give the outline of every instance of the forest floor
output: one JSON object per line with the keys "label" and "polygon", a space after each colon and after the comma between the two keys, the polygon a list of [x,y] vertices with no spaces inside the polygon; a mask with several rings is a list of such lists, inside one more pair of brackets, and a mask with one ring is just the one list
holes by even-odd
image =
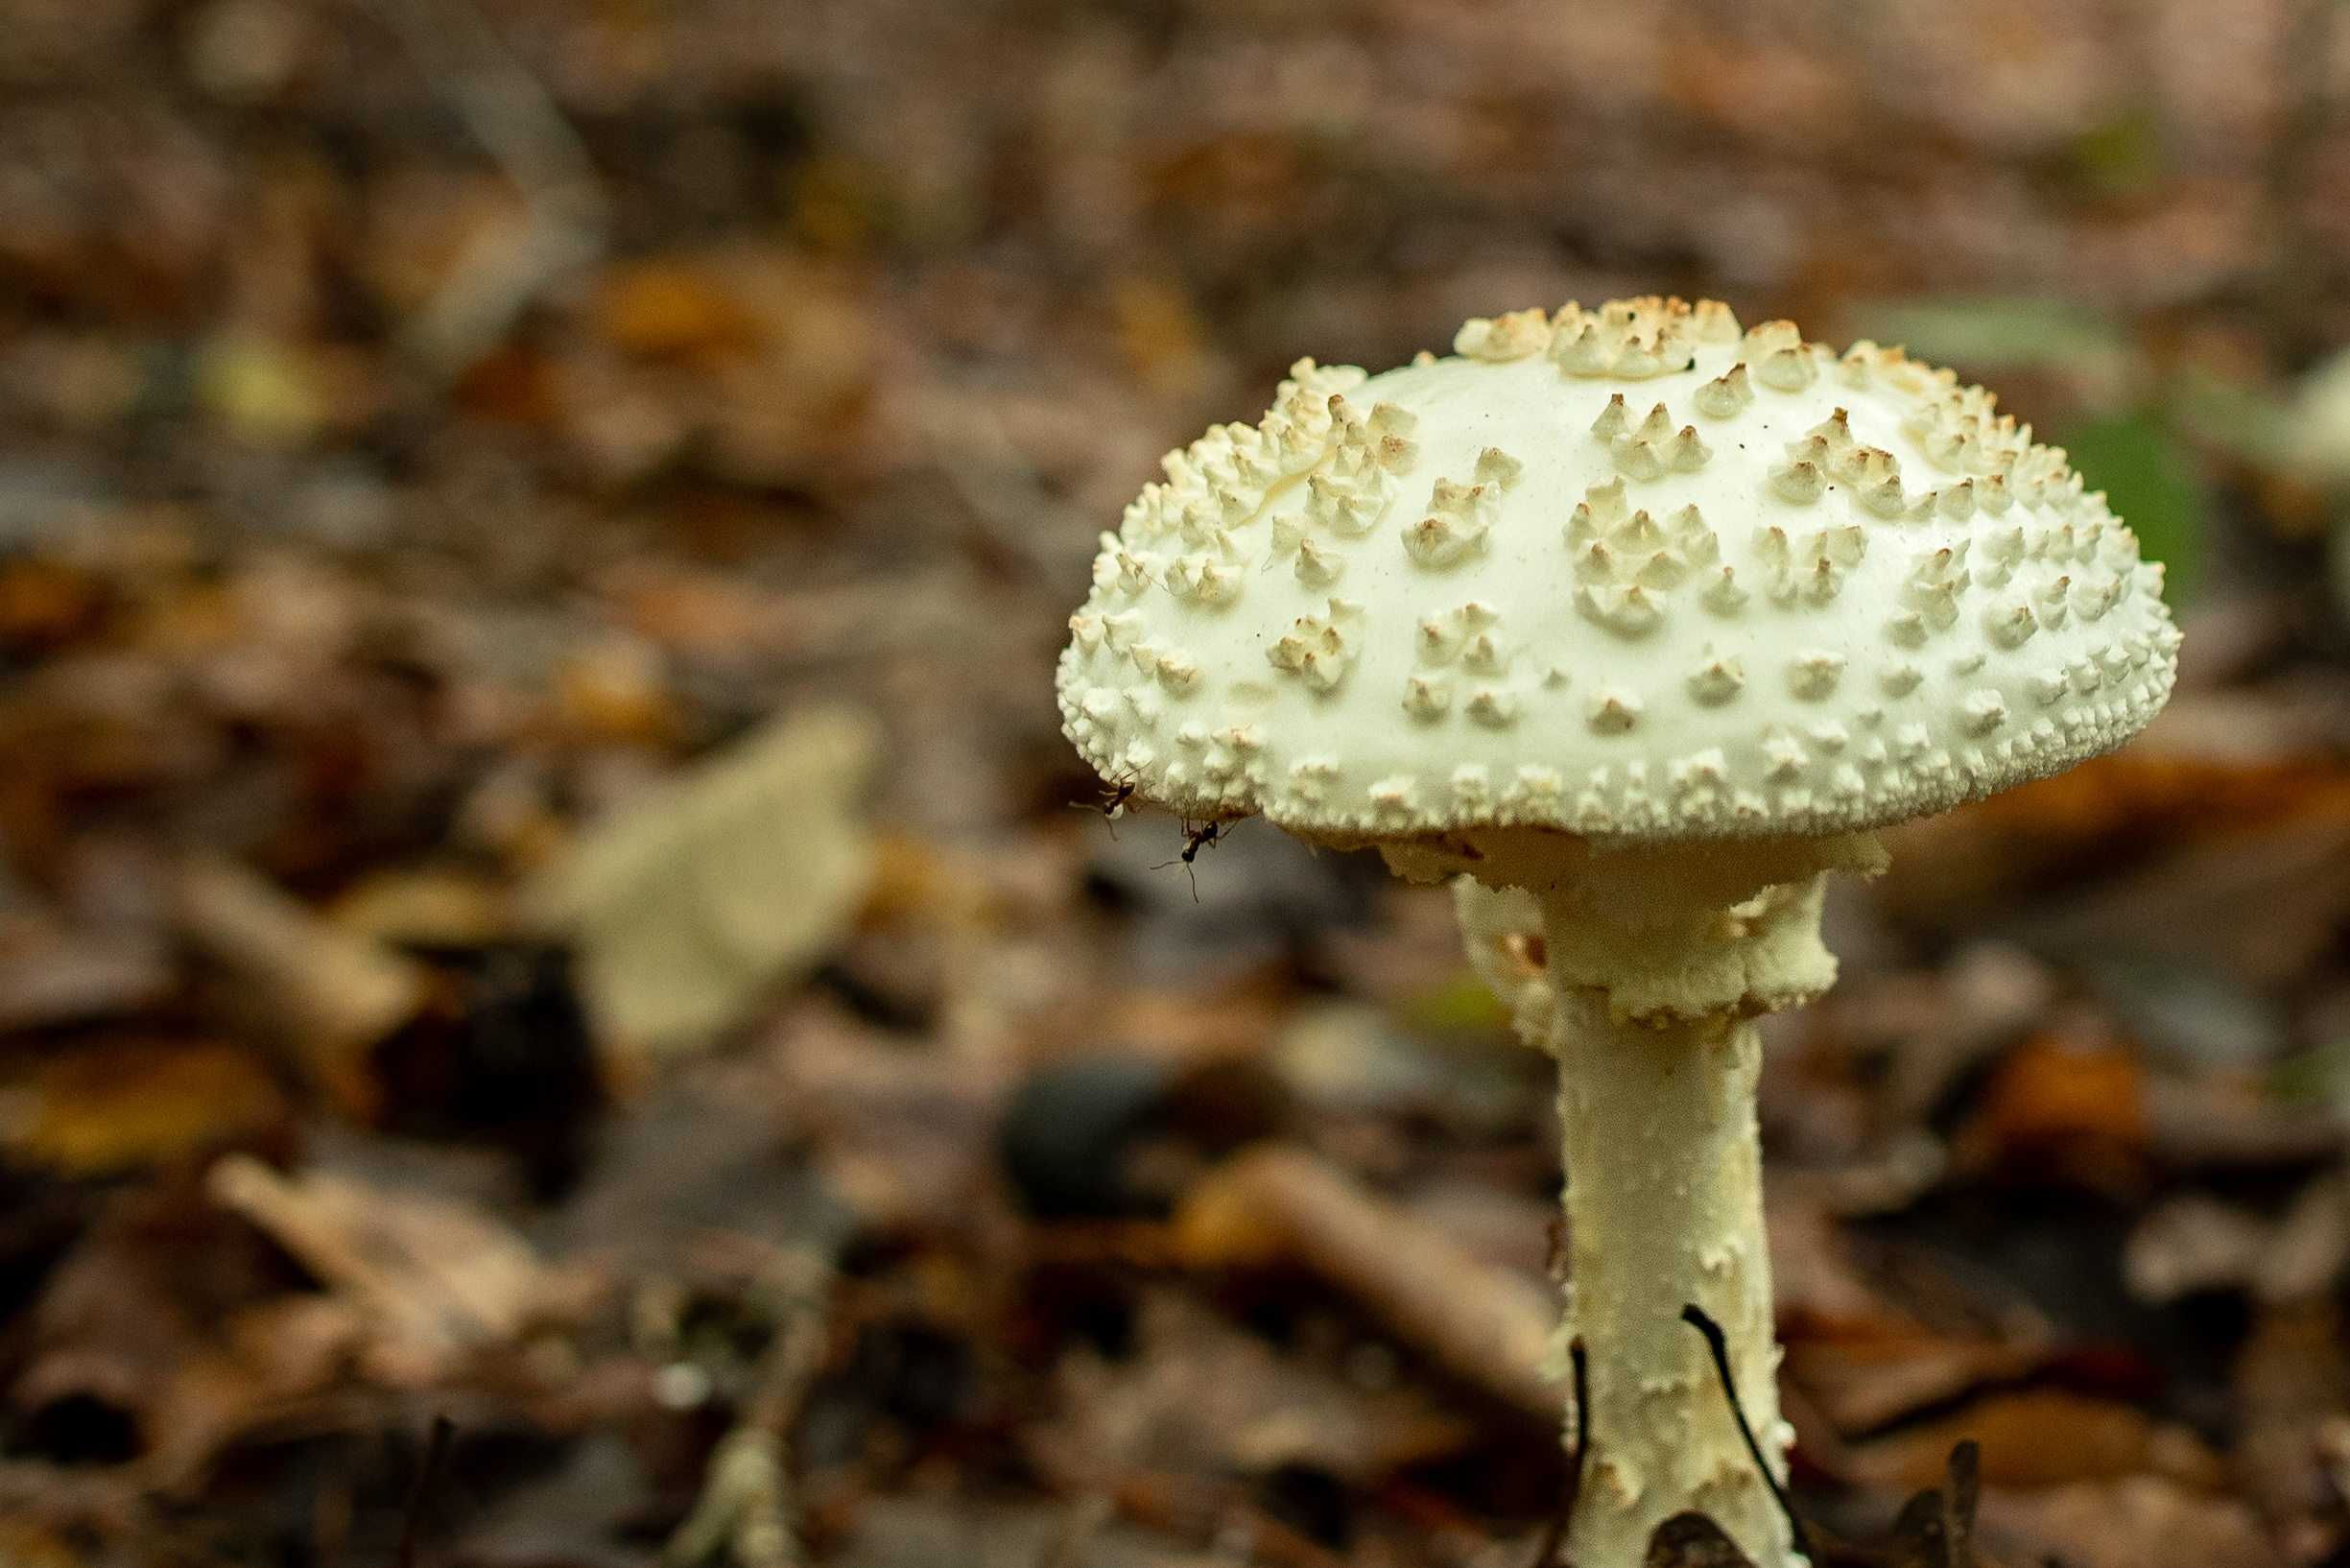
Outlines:
{"label": "forest floor", "polygon": [[1953,359],[2068,447],[2171,565],[2186,643],[2178,695],[2142,742],[2063,777],[1892,834],[1893,872],[1832,893],[1838,988],[1770,1025],[1761,1117],[1796,1507],[1871,1562],[1947,1564],[1903,1503],[1978,1442],[1982,1558],[2098,1568],[2349,1563],[2350,644],[2325,568],[2326,474],[2283,438],[2323,348],[2350,339],[2350,140],[2325,115],[2329,5],[1960,6],[1287,6],[493,0],[4,0],[0,19],[0,1563],[157,1564],[820,1562],[850,1568],[1531,1568],[1564,1483],[1557,1388],[1478,1345],[1540,1343],[1555,1313],[1558,1157],[1551,1074],[1467,969],[1447,895],[1245,822],[1191,857],[1178,823],[1114,805],[1058,735],[1049,674],[1095,543],[1170,444],[1260,408],[1296,353],[1384,368],[1497,309],[1675,289]]}

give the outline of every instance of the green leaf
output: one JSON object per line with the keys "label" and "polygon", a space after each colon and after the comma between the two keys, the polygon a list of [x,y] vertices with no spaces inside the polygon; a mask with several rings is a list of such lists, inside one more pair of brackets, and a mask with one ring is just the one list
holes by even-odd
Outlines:
{"label": "green leaf", "polygon": [[2265,1081],[2269,1098],[2284,1105],[2317,1105],[2333,1103],[2339,1095],[2346,1080],[2350,1080],[2350,1040],[2334,1039],[2281,1060],[2268,1067]]}
{"label": "green leaf", "polygon": [[2124,336],[2099,315],[2057,300],[2033,297],[1983,297],[1865,302],[1849,307],[1846,315],[1855,331],[1883,344],[1903,345],[1914,357],[1982,372],[2016,369],[2057,371],[2114,385],[2134,352]]}
{"label": "green leaf", "polygon": [[2086,197],[2114,200],[2141,197],[2152,191],[2164,178],[2167,162],[2163,121],[2145,106],[2130,106],[2075,138],[2068,149],[2068,173]]}
{"label": "green leaf", "polygon": [[2060,442],[2088,490],[2104,490],[2109,508],[2137,534],[2143,555],[2168,566],[2167,596],[2175,603],[2190,591],[2199,561],[2206,498],[2199,473],[2172,429],[2157,416],[2144,411],[2130,411],[2091,419],[2065,432]]}
{"label": "green leaf", "polygon": [[2272,392],[2224,378],[2203,368],[2188,365],[2176,372],[2170,389],[2169,413],[2177,425],[2199,441],[2216,446],[2257,465],[2293,469],[2324,468],[2312,434],[2322,435],[2329,421],[2314,393],[2322,369],[2305,380],[2291,402]]}
{"label": "green leaf", "polygon": [[1401,1000],[1396,1009],[1398,1020],[1415,1031],[1437,1035],[1507,1031],[1509,1015],[1476,973],[1464,967],[1442,982],[1415,990]]}

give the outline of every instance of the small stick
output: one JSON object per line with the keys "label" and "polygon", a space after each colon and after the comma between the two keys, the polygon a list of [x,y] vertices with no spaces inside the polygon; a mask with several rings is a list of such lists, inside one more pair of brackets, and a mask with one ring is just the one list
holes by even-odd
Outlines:
{"label": "small stick", "polygon": [[1270,1146],[1235,1155],[1195,1183],[1175,1213],[1174,1243],[1187,1267],[1206,1269],[1292,1261],[1339,1289],[1396,1336],[1464,1380],[1548,1423],[1561,1421],[1566,1392],[1538,1370],[1557,1323],[1555,1308],[1539,1288],[1510,1271],[1480,1261],[1427,1221],[1378,1194],[1325,1156],[1294,1147]]}
{"label": "small stick", "polygon": [[1955,1446],[1946,1463],[1946,1485],[1943,1490],[1947,1550],[1952,1568],[1972,1568],[1977,1559],[1973,1548],[1974,1523],[1981,1493],[1980,1446],[1976,1439],[1966,1437]]}
{"label": "small stick", "polygon": [[1808,1558],[1814,1556],[1807,1530],[1767,1461],[1751,1430],[1734,1384],[1728,1359],[1725,1337],[1719,1323],[1695,1303],[1684,1304],[1680,1317],[1698,1331],[1707,1342],[1717,1373],[1743,1438],[1768,1487],[1789,1523],[1796,1550]]}
{"label": "small stick", "polygon": [[1560,1503],[1550,1521],[1529,1568],[1553,1568],[1579,1496],[1582,1474],[1589,1446],[1588,1417],[1589,1414],[1587,1354],[1579,1339],[1570,1344],[1573,1378],[1574,1408],[1576,1414],[1576,1444],[1571,1454]]}
{"label": "small stick", "polygon": [[396,1568],[414,1568],[417,1539],[431,1492],[437,1485],[454,1437],[455,1423],[443,1411],[434,1415],[422,1461],[404,1506],[402,1525],[395,1556]]}
{"label": "small stick", "polygon": [[762,1359],[759,1384],[734,1425],[712,1451],[696,1506],[666,1542],[660,1557],[673,1568],[698,1562],[724,1547],[743,1568],[799,1568],[806,1560],[791,1516],[796,1511],[783,1446],[786,1433],[822,1360],[827,1339],[828,1263],[806,1254],[785,1254],[779,1261],[791,1300]]}

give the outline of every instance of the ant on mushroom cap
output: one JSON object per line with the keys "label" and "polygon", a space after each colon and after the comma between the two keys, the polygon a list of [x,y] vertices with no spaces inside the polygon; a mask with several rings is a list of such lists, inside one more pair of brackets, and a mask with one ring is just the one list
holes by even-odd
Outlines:
{"label": "ant on mushroom cap", "polygon": [[1186,846],[1176,859],[1151,867],[1151,870],[1159,870],[1179,863],[1185,867],[1191,879],[1194,901],[1198,901],[1195,860],[1202,849],[1213,846],[1230,822],[1212,820],[1197,825],[1191,818],[1178,819],[1186,839]]}
{"label": "ant on mushroom cap", "polygon": [[[1115,822],[1124,816],[1139,790],[1139,780],[1131,775],[1109,775],[1095,803],[1070,802],[1071,808],[1096,810],[1111,824],[1110,831],[1114,841],[1116,836]],[[1191,871],[1200,851],[1215,844],[1230,823],[1222,820],[1210,820],[1197,824],[1191,818],[1178,819],[1186,841],[1185,846],[1176,859],[1152,866],[1151,870],[1163,869],[1179,863]],[[1193,894],[1197,902],[1197,882],[1193,875]]]}
{"label": "ant on mushroom cap", "polygon": [[1098,792],[1098,800],[1091,805],[1077,801],[1069,802],[1072,809],[1097,810],[1111,824],[1110,831],[1114,842],[1116,838],[1115,822],[1126,814],[1128,804],[1137,793],[1140,780],[1130,775],[1106,777],[1104,787]]}

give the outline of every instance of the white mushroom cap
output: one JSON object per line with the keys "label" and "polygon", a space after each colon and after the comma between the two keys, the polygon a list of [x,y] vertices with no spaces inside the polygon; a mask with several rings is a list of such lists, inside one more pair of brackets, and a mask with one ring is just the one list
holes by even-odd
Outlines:
{"label": "white mushroom cap", "polygon": [[2178,638],[2132,533],[1980,387],[1864,342],[1840,356],[1780,321],[1743,333],[1725,306],[1650,298],[1469,321],[1447,356],[1375,375],[1301,361],[1258,426],[1222,425],[1164,461],[1169,482],[1149,486],[1104,545],[1057,676],[1066,734],[1104,776],[1192,819],[1227,820],[1256,812],[1309,835],[1387,837],[1489,824],[1536,823],[1589,835],[1684,838],[1842,832],[1888,824],[2057,772],[2137,733],[2169,695]]}

